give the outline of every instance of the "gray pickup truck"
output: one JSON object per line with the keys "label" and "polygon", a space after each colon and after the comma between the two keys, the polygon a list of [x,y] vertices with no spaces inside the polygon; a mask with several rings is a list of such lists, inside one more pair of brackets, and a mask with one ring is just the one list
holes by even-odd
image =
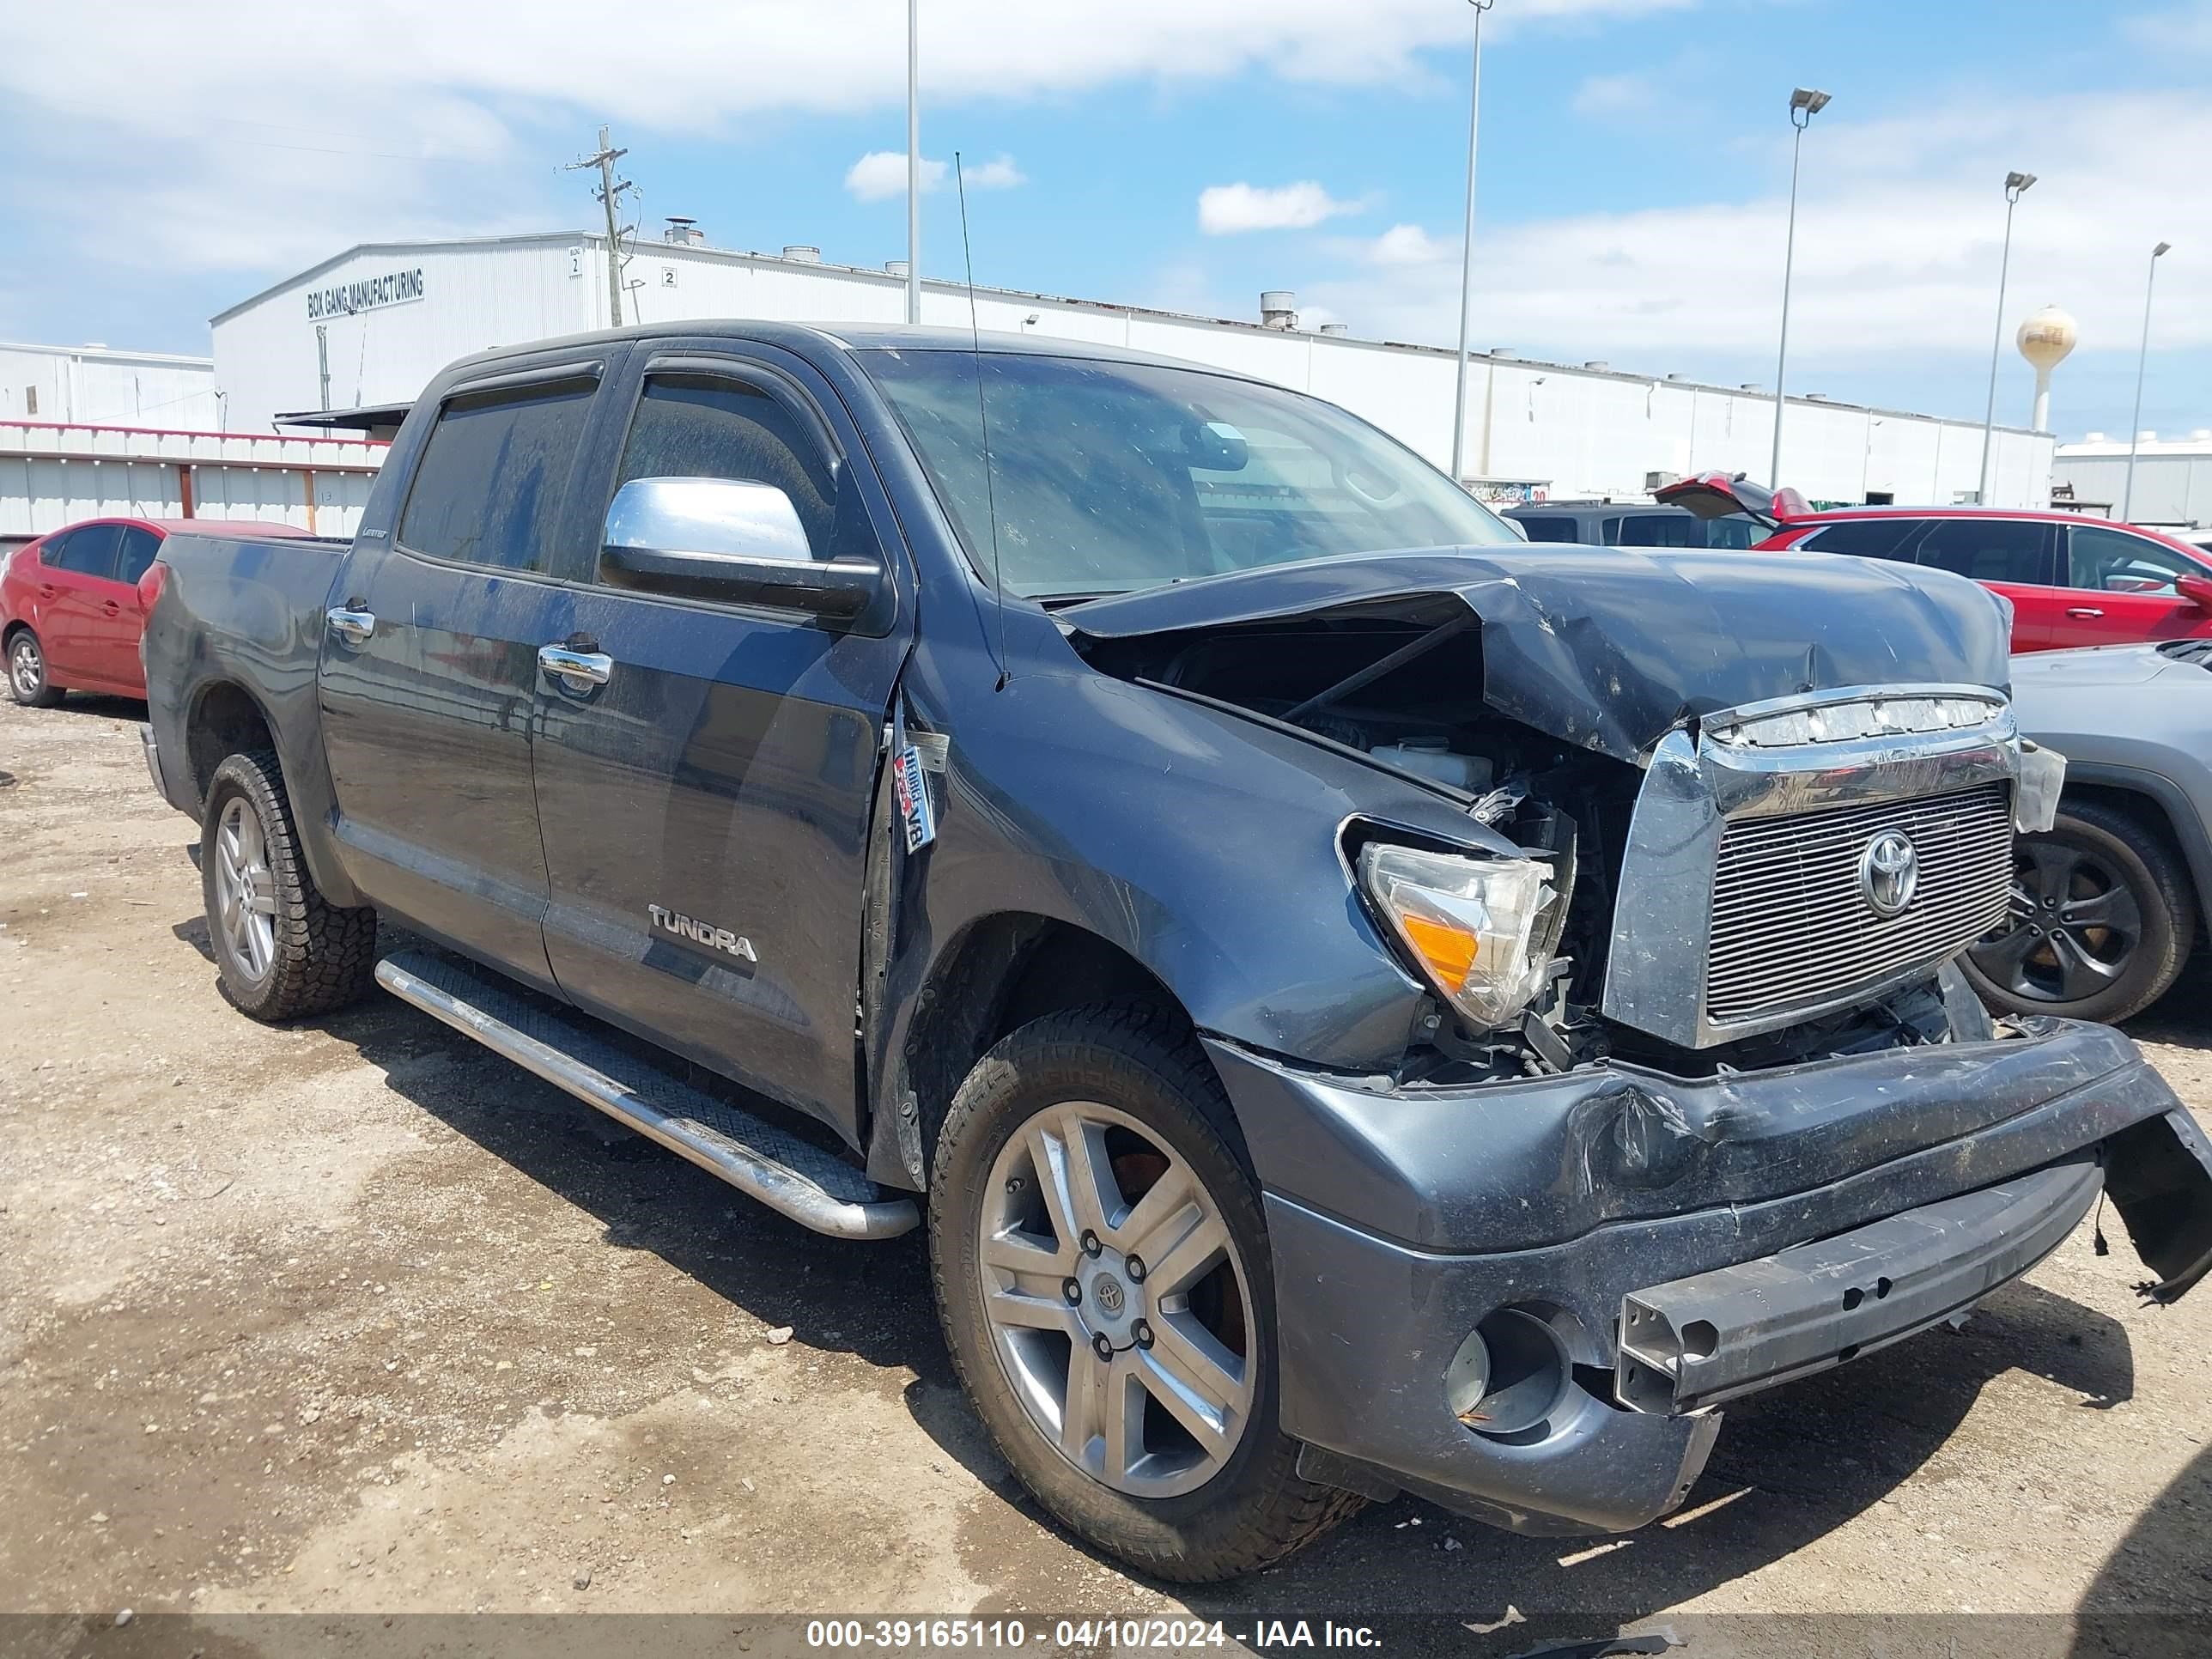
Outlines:
{"label": "gray pickup truck", "polygon": [[[927,1228],[944,1334],[977,1414],[1041,1502],[1094,1545],[1164,1578],[1211,1580],[1275,1561],[1367,1498],[1406,1491],[1526,1533],[1628,1530],[1682,1503],[1734,1398],[1849,1359],[1954,1316],[2040,1260],[2109,1192],[2166,1300],[2212,1265],[2212,1148],[2128,1041],[2103,1026],[2033,1019],[1994,1030],[1954,959],[2004,913],[2015,825],[2048,810],[2053,760],[2023,753],[2007,697],[2006,618],[1986,592],[1943,574],[1837,558],[1529,547],[1418,457],[1334,406],[1261,382],[1101,349],[908,330],[684,324],[490,352],[442,373],[405,421],[352,544],[172,537],[145,641],[151,768],[167,799],[200,821],[207,913],[228,996],[261,1019],[326,1012],[378,984],[811,1228],[858,1241]],[[380,915],[441,945],[377,958]]]}

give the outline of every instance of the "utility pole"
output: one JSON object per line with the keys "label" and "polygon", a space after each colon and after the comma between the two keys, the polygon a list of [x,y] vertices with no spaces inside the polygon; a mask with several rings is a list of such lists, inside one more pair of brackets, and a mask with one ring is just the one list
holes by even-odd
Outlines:
{"label": "utility pole", "polygon": [[1993,448],[1993,426],[1996,379],[2003,336],[2004,312],[2014,212],[2021,194],[2037,181],[2034,174],[2014,171],[2008,173],[2004,184],[2007,210],[2001,265],[1996,331],[1993,340],[1988,399],[1986,406],[1981,468],[1976,500],[1978,505],[1989,506]]}
{"label": "utility pole", "polygon": [[908,0],[908,250],[906,288],[906,321],[912,325],[921,321],[921,283],[919,254],[921,162],[919,136],[919,102],[918,0]]}
{"label": "utility pole", "polygon": [[329,368],[327,328],[325,325],[319,324],[315,326],[319,363],[319,408],[326,411],[330,409],[330,371]]}
{"label": "utility pole", "polygon": [[604,205],[606,226],[608,280],[611,324],[617,328],[623,326],[621,234],[618,224],[618,203],[621,193],[635,188],[629,180],[616,180],[613,164],[629,153],[626,149],[611,148],[610,129],[603,125],[599,131],[599,153],[570,164],[565,171],[598,167],[602,179],[596,195]]}
{"label": "utility pole", "polygon": [[2140,440],[2141,410],[2150,332],[2152,300],[2157,260],[2169,252],[2172,245],[2162,240],[2156,244],[2150,256],[2146,283],[2143,329],[2133,410],[2130,429],[2129,454],[2119,517],[2124,523],[2131,518],[2132,487]]}
{"label": "utility pole", "polygon": [[1794,267],[1794,241],[1802,140],[1811,118],[1831,102],[1831,94],[1815,88],[1794,88],[1790,105],[1790,115],[1794,131],[1792,167],[1777,375],[1772,452],[1767,483],[1770,489],[1780,488],[1783,423],[1786,408],[1786,368],[1790,294]]}
{"label": "utility pole", "polygon": [[[1476,202],[1477,149],[1480,120],[1482,17],[1495,0],[1468,0],[1474,9],[1466,198],[1452,449],[1449,470],[1455,483],[1463,483],[1465,472],[1463,456],[1468,372],[1469,366],[1469,313],[1471,303],[1472,255]],[[1488,377],[1494,385],[1494,362]]]}

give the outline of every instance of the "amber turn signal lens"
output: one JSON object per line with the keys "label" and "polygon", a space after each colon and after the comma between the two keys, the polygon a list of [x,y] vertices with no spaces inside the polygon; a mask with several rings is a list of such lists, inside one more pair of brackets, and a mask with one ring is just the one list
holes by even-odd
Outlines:
{"label": "amber turn signal lens", "polygon": [[1405,938],[1441,987],[1455,988],[1464,985],[1480,952],[1480,941],[1473,933],[1410,914],[1399,919]]}

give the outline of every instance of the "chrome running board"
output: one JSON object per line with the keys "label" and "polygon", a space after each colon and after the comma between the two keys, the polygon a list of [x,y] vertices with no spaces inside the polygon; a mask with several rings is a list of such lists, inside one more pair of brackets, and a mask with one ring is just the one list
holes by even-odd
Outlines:
{"label": "chrome running board", "polygon": [[810,1229],[832,1237],[870,1240],[896,1237],[919,1225],[919,1208],[909,1197],[889,1197],[858,1169],[832,1153],[655,1069],[585,1025],[462,965],[423,952],[401,952],[378,963],[375,977],[381,987],[397,996]]}

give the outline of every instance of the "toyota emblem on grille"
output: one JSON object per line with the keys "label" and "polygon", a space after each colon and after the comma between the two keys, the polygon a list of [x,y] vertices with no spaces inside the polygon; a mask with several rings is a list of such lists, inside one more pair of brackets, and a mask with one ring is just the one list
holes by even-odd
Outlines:
{"label": "toyota emblem on grille", "polygon": [[1902,914],[1914,902],[1919,875],[1919,857],[1912,841],[1898,830],[1886,830],[1875,836],[1868,844],[1859,863],[1857,879],[1860,891],[1869,908],[1880,917],[1891,918]]}

